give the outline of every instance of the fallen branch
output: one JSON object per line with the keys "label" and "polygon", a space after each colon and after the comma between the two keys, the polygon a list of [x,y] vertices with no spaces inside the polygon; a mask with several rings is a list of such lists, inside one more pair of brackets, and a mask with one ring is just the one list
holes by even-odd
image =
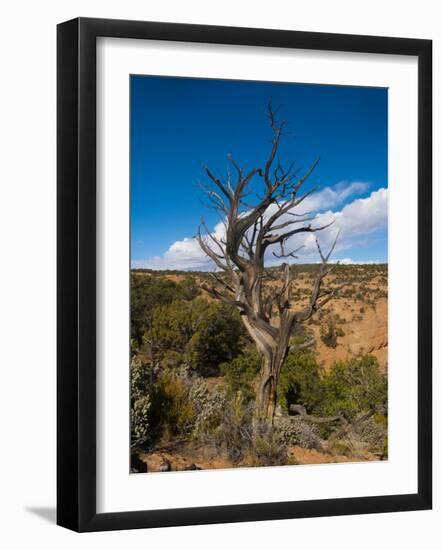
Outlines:
{"label": "fallen branch", "polygon": [[289,410],[301,416],[305,420],[312,423],[321,424],[338,421],[346,422],[342,415],[331,416],[327,417],[321,417],[313,415],[308,414],[305,407],[301,405],[293,404],[289,406]]}

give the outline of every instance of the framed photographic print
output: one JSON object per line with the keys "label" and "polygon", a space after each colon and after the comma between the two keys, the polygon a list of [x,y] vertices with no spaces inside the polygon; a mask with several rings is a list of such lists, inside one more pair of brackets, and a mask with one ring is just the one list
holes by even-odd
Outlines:
{"label": "framed photographic print", "polygon": [[425,40],[80,18],[58,25],[58,524],[77,531],[89,531],[429,509],[432,503],[431,264],[431,73],[431,41]]}

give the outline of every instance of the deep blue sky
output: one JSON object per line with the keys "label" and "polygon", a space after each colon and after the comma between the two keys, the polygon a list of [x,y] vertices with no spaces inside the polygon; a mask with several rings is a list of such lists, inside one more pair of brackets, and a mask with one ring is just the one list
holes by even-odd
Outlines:
{"label": "deep blue sky", "polygon": [[[333,186],[339,182],[367,182],[368,189],[364,196],[387,185],[387,89],[300,84],[249,82],[166,77],[131,76],[131,260],[135,262],[163,254],[175,241],[194,236],[201,217],[205,217],[211,228],[217,222],[215,214],[205,208],[198,182],[204,180],[203,166],[208,165],[214,173],[226,174],[228,152],[246,169],[263,165],[269,153],[271,134],[266,117],[266,106],[270,97],[274,106],[280,106],[279,114],[287,120],[289,133],[281,143],[280,154],[283,161],[296,160],[305,168],[318,156],[322,158],[309,183],[321,187]],[[354,250],[351,256],[361,260],[386,260],[386,231],[378,231],[373,243],[364,250]],[[346,203],[352,202],[356,196],[347,197]]]}

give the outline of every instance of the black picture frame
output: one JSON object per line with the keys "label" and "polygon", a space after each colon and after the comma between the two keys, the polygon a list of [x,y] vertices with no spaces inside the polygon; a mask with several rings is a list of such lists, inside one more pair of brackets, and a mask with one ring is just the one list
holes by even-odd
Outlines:
{"label": "black picture frame", "polygon": [[[295,518],[431,509],[432,504],[432,298],[432,146],[432,44],[431,40],[333,34],[134,21],[80,18],[58,24],[57,165],[58,196],[57,207],[57,271],[57,348],[57,524],[78,532]],[[418,60],[418,394],[418,490],[416,494],[219,506],[112,513],[96,513],[96,115],[96,41],[97,37],[109,37],[287,48],[416,56]]]}

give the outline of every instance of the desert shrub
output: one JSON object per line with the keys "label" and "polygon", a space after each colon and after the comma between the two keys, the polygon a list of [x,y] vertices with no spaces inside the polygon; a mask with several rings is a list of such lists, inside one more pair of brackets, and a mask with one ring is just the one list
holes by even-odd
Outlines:
{"label": "desert shrub", "polygon": [[275,419],[275,428],[282,442],[288,445],[296,445],[305,448],[321,448],[322,441],[318,427],[315,424],[304,421],[301,417],[283,417]]}
{"label": "desert shrub", "polygon": [[172,437],[178,435],[189,435],[192,431],[195,421],[196,409],[191,390],[195,384],[194,377],[190,376],[186,369],[155,369],[150,365],[143,365],[134,360],[131,367],[131,441],[136,442],[139,447],[148,447],[154,444],[163,437]]}
{"label": "desert shrub", "polygon": [[331,317],[328,321],[326,326],[322,325],[320,331],[320,337],[323,342],[327,346],[331,348],[336,348],[337,344],[337,338],[344,336],[344,331],[340,328],[336,326],[336,323]]}
{"label": "desert shrub", "polygon": [[150,366],[141,364],[139,361],[133,361],[131,365],[130,381],[131,385],[131,443],[141,445],[147,442],[150,437],[150,429],[152,410],[152,404],[150,395],[152,371]]}
{"label": "desert shrub", "polygon": [[200,294],[200,290],[195,281],[192,277],[187,277],[176,283],[176,297],[188,301],[190,301],[194,299]]}
{"label": "desert shrub", "polygon": [[220,364],[220,370],[224,378],[225,383],[231,396],[236,396],[239,391],[246,401],[254,399],[254,392],[253,383],[260,369],[260,365],[261,361],[258,352],[252,348],[248,348],[243,354],[239,355],[230,361]]}
{"label": "desert shrub", "polygon": [[357,425],[354,431],[355,436],[363,443],[367,445],[368,449],[372,452],[380,454],[383,458],[387,458],[387,417],[380,415],[374,415],[365,421]]}
{"label": "desert shrub", "polygon": [[240,352],[243,333],[243,326],[240,316],[237,311],[227,306],[211,303],[209,306],[206,317],[200,322],[198,330],[191,338],[186,347],[186,354],[189,359],[189,363],[200,375],[205,376],[217,375],[219,372],[219,365],[223,362],[230,360]]}
{"label": "desert shrub", "polygon": [[251,405],[244,400],[240,392],[236,395],[229,398],[226,392],[219,390],[211,393],[197,387],[198,397],[194,398],[198,404],[198,410],[194,426],[194,438],[200,442],[221,450],[226,453],[229,458],[235,462],[241,459],[249,448],[252,429],[252,417],[253,409]]}
{"label": "desert shrub", "polygon": [[161,373],[158,378],[156,390],[156,407],[160,414],[160,421],[163,431],[167,435],[173,435],[190,433],[192,429],[195,418],[195,411],[194,404],[190,396],[190,385],[186,374],[180,373],[165,369]]}
{"label": "desert shrub", "polygon": [[387,397],[387,379],[380,371],[377,359],[369,354],[346,361],[336,362],[329,373],[322,379],[322,394],[321,399],[314,407],[314,412],[321,415],[330,416],[341,414],[351,420],[361,411],[382,409],[386,407]]}
{"label": "desert shrub", "polygon": [[303,404],[309,412],[322,397],[322,382],[320,374],[320,369],[312,353],[290,353],[287,358],[281,372],[278,388],[278,399],[283,411],[288,412],[290,404]]}
{"label": "desert shrub", "polygon": [[354,457],[359,454],[362,454],[367,450],[362,448],[360,445],[349,436],[347,436],[340,438],[335,438],[332,436],[328,442],[328,452],[337,455],[352,456]]}
{"label": "desert shrub", "polygon": [[222,448],[226,451],[229,458],[234,461],[238,461],[244,457],[245,453],[247,453],[250,446],[252,430],[253,407],[251,402],[246,402],[240,392],[235,397],[228,402],[227,406],[224,410],[222,421],[215,433]]}
{"label": "desert shrub", "polygon": [[251,440],[250,454],[253,458],[253,463],[262,466],[270,466],[283,465],[287,463],[287,448],[285,444],[282,440],[278,431],[268,424],[263,424],[256,427]]}
{"label": "desert shrub", "polygon": [[149,394],[148,394],[135,399],[134,398],[131,408],[131,442],[135,443],[139,446],[147,442],[149,438],[150,417],[151,405]]}
{"label": "desert shrub", "polygon": [[154,310],[149,337],[155,357],[161,361],[165,355],[174,352],[181,355],[184,362],[201,375],[205,376],[217,374],[219,364],[232,359],[239,352],[244,334],[242,322],[237,311],[227,306],[201,299],[196,299],[188,302],[176,300],[170,304],[158,307]]}
{"label": "desert shrub", "polygon": [[161,363],[161,367],[164,369],[176,370],[177,371],[186,367],[186,362],[182,353],[172,350],[167,350],[162,354]]}
{"label": "desert shrub", "polygon": [[191,300],[197,296],[199,291],[193,279],[187,278],[178,283],[163,277],[158,277],[150,275],[138,275],[133,273],[131,276],[131,336],[134,348],[139,348],[143,342],[143,336],[150,327],[154,310],[158,305],[166,305],[177,299]]}
{"label": "desert shrub", "polygon": [[193,399],[196,406],[196,414],[194,426],[194,435],[202,441],[209,440],[214,440],[213,435],[217,428],[221,425],[227,404],[227,397],[224,391],[215,391],[211,393],[204,386],[198,385],[196,389],[192,392]]}
{"label": "desert shrub", "polygon": [[328,450],[331,452],[351,456],[355,458],[360,457],[364,459],[369,453],[376,454],[382,459],[387,458],[387,433],[386,426],[377,422],[373,416],[363,422],[358,423],[345,434],[338,438],[332,433],[328,441]]}

